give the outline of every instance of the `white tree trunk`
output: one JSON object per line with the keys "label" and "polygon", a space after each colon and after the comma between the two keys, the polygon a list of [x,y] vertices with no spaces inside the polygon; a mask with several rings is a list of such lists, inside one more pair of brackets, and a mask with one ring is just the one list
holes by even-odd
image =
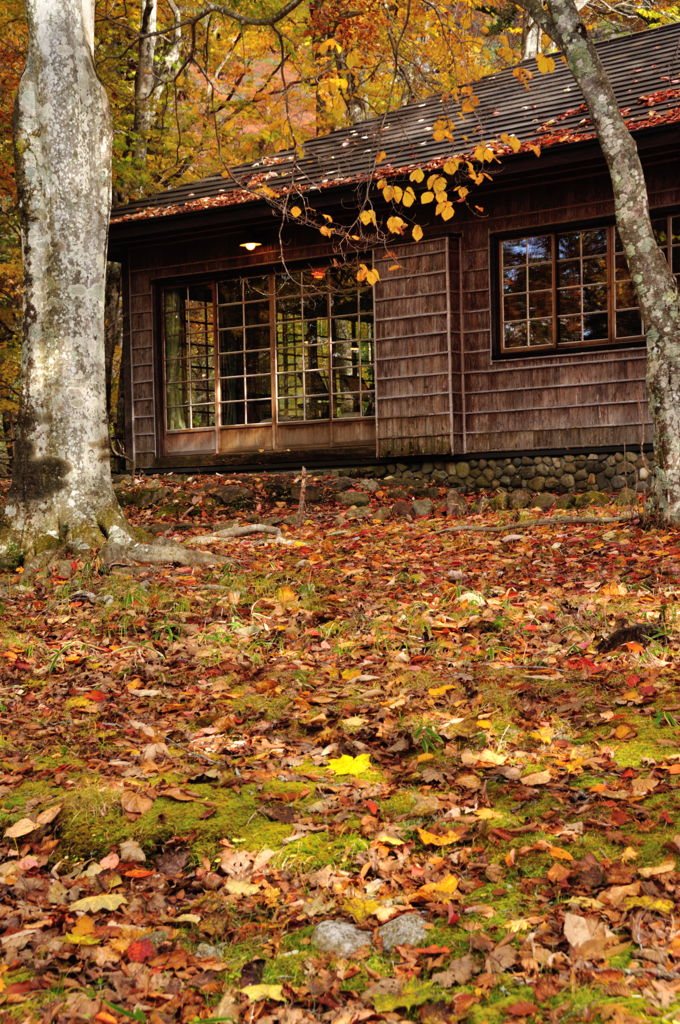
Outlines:
{"label": "white tree trunk", "polygon": [[74,550],[98,546],[111,528],[127,529],[111,485],[105,380],[104,321],[106,253],[111,191],[111,121],[107,98],[93,65],[94,0],[26,0],[29,34],[28,58],[17,96],[14,119],[15,162],[21,215],[24,270],[24,324],[20,407],[12,484],[6,505],[3,547],[12,539],[26,551],[39,550],[66,540]]}

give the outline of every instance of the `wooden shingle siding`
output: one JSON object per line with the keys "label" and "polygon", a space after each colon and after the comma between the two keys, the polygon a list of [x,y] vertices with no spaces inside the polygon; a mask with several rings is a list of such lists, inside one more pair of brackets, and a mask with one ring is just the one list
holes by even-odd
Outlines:
{"label": "wooden shingle siding", "polygon": [[[537,188],[504,188],[499,181],[484,196],[485,217],[463,222],[460,275],[464,340],[462,351],[463,443],[459,450],[472,453],[527,452],[629,445],[634,447],[653,438],[646,398],[646,351],[643,346],[602,348],[577,352],[545,352],[518,358],[498,358],[493,355],[492,318],[493,263],[497,232],[540,233],[558,226],[610,220],[614,212],[609,181],[603,171],[586,178],[578,175]],[[648,179],[651,209],[680,206],[680,189],[668,189],[668,172],[663,166],[650,168]],[[460,349],[453,338],[452,351]]]}
{"label": "wooden shingle siding", "polygon": [[449,239],[445,236],[393,247],[393,251],[400,265],[398,270],[388,271],[380,261],[381,280],[375,290],[377,445],[377,456],[382,457],[402,457],[427,454],[449,454],[452,443],[452,411],[451,388]]}

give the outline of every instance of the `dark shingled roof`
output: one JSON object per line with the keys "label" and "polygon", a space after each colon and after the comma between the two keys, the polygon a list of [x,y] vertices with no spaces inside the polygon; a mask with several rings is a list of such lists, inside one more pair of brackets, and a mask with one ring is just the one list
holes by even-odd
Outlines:
{"label": "dark shingled roof", "polygon": [[[359,181],[373,173],[376,154],[383,150],[386,154],[379,173],[419,166],[437,166],[453,153],[471,152],[482,139],[495,150],[511,154],[509,147],[495,144],[504,133],[518,137],[524,149],[570,143],[593,137],[593,128],[574,77],[556,54],[553,74],[538,73],[535,61],[526,61],[521,65],[535,74],[528,90],[509,69],[482,79],[473,86],[479,105],[461,121],[459,103],[452,98],[436,97],[404,106],[394,112],[306,142],[303,157],[294,164],[294,185],[303,190]],[[596,44],[629,127],[637,130],[680,120],[680,24],[673,24]],[[286,152],[232,169],[236,182],[219,174],[160,193],[115,209],[112,222],[158,217],[254,200],[258,197],[240,187],[264,184],[277,190],[291,187],[292,153]],[[438,118],[451,118],[454,125],[454,144],[434,140],[434,125]]]}

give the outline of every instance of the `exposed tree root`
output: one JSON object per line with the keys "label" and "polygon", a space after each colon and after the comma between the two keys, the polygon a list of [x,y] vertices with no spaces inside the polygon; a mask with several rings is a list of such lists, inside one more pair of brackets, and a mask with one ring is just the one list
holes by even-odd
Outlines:
{"label": "exposed tree root", "polygon": [[189,550],[180,544],[162,539],[153,541],[145,531],[133,527],[125,518],[117,503],[112,502],[81,517],[76,524],[70,525],[52,508],[48,511],[32,509],[30,515],[20,515],[16,509],[7,508],[0,533],[0,556],[23,556],[24,566],[31,571],[39,571],[60,553],[64,557],[69,554],[84,557],[98,555],[103,565],[130,565],[136,563],[159,565],[173,564],[187,566],[215,564],[222,564],[230,560],[222,556]]}
{"label": "exposed tree root", "polygon": [[624,522],[628,520],[641,518],[639,514],[628,514],[617,517],[591,517],[565,516],[521,522],[513,522],[500,526],[492,526],[488,527],[462,524],[454,527],[449,527],[434,532],[441,534],[463,531],[482,532],[511,532],[516,530],[547,526],[560,528],[565,526],[577,524],[604,524]]}

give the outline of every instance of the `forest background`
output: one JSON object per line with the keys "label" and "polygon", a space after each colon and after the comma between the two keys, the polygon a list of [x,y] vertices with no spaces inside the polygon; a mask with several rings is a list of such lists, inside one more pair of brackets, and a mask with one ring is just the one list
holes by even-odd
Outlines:
{"label": "forest background", "polygon": [[[267,20],[274,12],[270,4],[249,0],[231,9],[194,0],[178,3],[173,0],[102,0],[97,5],[95,64],[110,99],[114,123],[113,206],[286,149],[302,149],[305,140],[428,96],[467,89],[469,109],[475,110],[474,81],[553,44],[533,31],[529,19],[512,4],[492,0],[488,5],[464,0],[434,7],[425,0],[370,0],[359,7],[350,0],[304,0],[276,25],[245,25],[240,20]],[[0,12],[0,414],[0,472],[9,470],[17,402],[21,332],[21,245],[12,149],[12,109],[28,46],[23,0],[6,0]],[[594,1],[584,11],[590,34],[596,39],[645,28],[678,18],[676,5]],[[112,439],[123,440],[122,388],[118,388],[122,337],[119,267],[110,263],[107,286],[107,379]]]}

